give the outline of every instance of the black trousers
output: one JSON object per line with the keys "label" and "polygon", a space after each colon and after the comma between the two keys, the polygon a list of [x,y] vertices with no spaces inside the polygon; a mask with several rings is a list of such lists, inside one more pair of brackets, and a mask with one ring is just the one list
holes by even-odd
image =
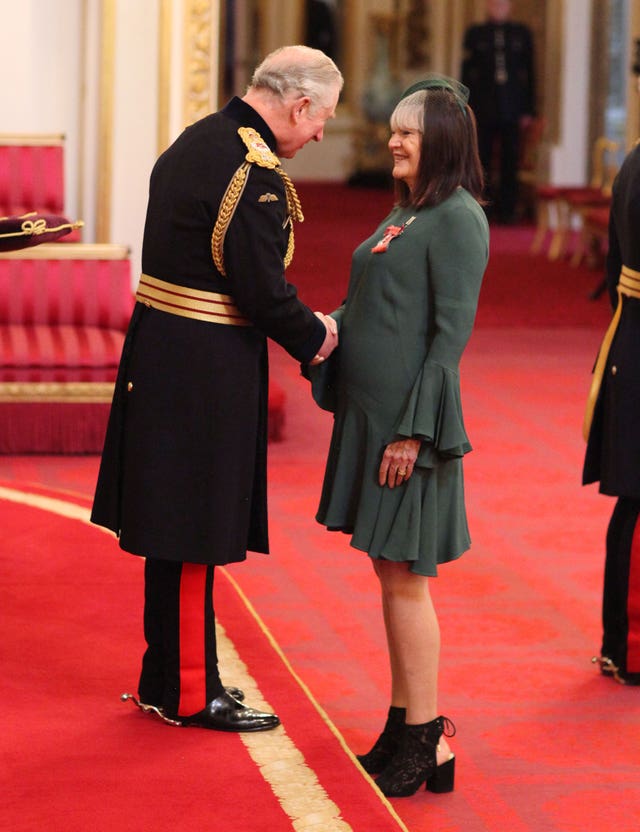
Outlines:
{"label": "black trousers", "polygon": [[518,196],[518,181],[517,177],[519,158],[520,130],[518,121],[496,121],[478,122],[478,132],[479,154],[487,179],[486,195],[489,201],[488,210],[500,220],[508,222],[514,219]]}
{"label": "black trousers", "polygon": [[640,513],[640,500],[619,497],[614,508],[607,533],[602,615],[603,621],[603,634],[602,655],[611,659],[623,675],[640,673],[640,527],[638,520]]}
{"label": "black trousers", "polygon": [[167,716],[188,716],[200,711],[213,699],[221,695],[224,689],[218,672],[213,595],[214,566],[176,562],[147,558],[145,565],[144,633],[147,646],[143,659],[138,692],[142,702],[163,708]]}

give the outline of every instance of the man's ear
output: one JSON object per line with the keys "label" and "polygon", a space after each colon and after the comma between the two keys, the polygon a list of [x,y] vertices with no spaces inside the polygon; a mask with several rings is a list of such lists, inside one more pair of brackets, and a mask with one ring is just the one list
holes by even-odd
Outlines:
{"label": "man's ear", "polygon": [[295,124],[300,120],[302,116],[308,109],[311,101],[309,96],[301,96],[293,101],[291,112],[292,118]]}

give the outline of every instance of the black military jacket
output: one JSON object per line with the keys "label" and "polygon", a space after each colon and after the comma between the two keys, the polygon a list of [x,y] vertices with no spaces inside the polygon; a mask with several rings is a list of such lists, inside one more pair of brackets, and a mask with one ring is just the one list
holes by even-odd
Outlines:
{"label": "black military jacket", "polygon": [[[633,297],[623,297],[621,316],[608,356],[590,431],[583,475],[584,484],[600,480],[600,491],[608,495],[640,499],[640,299]],[[623,264],[640,275],[640,144],[626,158],[614,182],[609,229],[609,245],[606,266],[607,283],[613,309],[619,304],[616,289]]]}
{"label": "black military jacket", "polygon": [[224,109],[188,127],[157,161],[152,172],[142,255],[143,273],[177,286],[230,295],[250,326],[234,326],[194,320],[136,303],[123,351],[95,495],[92,520],[118,533],[122,548],[135,554],[188,562],[219,564],[245,559],[247,549],[267,552],[266,456],[268,376],[266,338],[275,339],[298,361],[307,362],[316,354],[324,339],[324,325],[298,298],[295,288],[284,278],[284,258],[290,229],[284,183],[277,171],[253,164],[224,239],[224,275],[214,266],[211,239],[221,200],[233,176],[245,159],[247,148],[238,134],[238,127],[253,127],[274,152],[277,144],[267,124],[247,103],[235,98]]}

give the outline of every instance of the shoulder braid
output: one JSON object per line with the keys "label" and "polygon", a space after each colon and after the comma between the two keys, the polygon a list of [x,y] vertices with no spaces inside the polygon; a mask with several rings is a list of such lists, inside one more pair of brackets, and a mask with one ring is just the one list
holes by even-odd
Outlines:
{"label": "shoulder braid", "polygon": [[304,219],[299,198],[292,181],[282,167],[279,159],[270,149],[255,129],[240,126],[238,133],[248,149],[245,160],[236,171],[231,179],[221,202],[211,238],[211,247],[213,259],[217,269],[222,275],[226,276],[223,252],[224,241],[226,233],[244,191],[252,165],[256,164],[261,167],[274,170],[282,179],[284,184],[287,204],[287,223],[290,228],[284,262],[285,269],[293,259],[295,245],[294,241],[293,220],[302,222]]}

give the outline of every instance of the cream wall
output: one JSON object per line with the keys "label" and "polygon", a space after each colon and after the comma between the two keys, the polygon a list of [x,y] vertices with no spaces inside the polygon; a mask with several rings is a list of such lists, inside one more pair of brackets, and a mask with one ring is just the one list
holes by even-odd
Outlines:
{"label": "cream wall", "polygon": [[17,133],[62,133],[66,135],[67,150],[66,179],[65,183],[68,211],[75,216],[78,210],[79,171],[76,162],[79,150],[79,102],[81,67],[81,0],[19,0],[0,0],[0,76],[3,80],[0,132]]}
{"label": "cream wall", "polygon": [[118,0],[116,7],[116,37],[114,86],[112,180],[110,223],[110,236],[113,241],[123,241],[132,246],[133,275],[137,276],[140,272],[141,243],[146,209],[149,173],[157,155],[158,67],[158,0]]}

